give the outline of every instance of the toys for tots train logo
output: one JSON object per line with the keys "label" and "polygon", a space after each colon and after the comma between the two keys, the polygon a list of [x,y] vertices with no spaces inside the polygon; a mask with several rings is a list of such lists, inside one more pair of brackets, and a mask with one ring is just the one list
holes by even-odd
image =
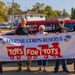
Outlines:
{"label": "toys for tots train logo", "polygon": [[[7,48],[7,52],[8,52],[8,57],[10,57],[10,59],[12,59],[13,61],[14,57],[16,57],[17,59],[21,59],[22,56],[25,56],[27,59],[31,59],[31,58],[37,59],[39,56],[43,56],[46,60],[48,57],[50,57],[50,56],[54,58],[56,58],[56,57],[61,58],[62,56],[61,56],[61,50],[59,46],[59,43],[58,42],[52,43],[52,46],[50,46],[48,44],[44,44],[44,45],[38,45],[38,47],[40,47],[40,50],[38,50],[37,48],[34,47],[31,48],[31,47],[26,48],[26,51],[24,52],[24,46],[12,46],[12,47],[6,47]],[[25,52],[26,52],[26,53]],[[24,53],[25,53],[25,54]]]}
{"label": "toys for tots train logo", "polygon": [[47,45],[39,45],[40,48],[41,46],[42,55],[43,55],[45,59],[49,57],[50,56],[54,57],[52,58],[57,58],[55,57],[61,58],[62,57],[61,54],[61,50],[59,46],[59,44],[60,43],[56,42],[51,44],[53,45],[50,47],[46,44]]}
{"label": "toys for tots train logo", "polygon": [[21,56],[24,56],[24,46],[12,46],[10,47],[5,47],[7,48],[8,56],[9,57],[11,57],[9,58],[13,60],[15,56],[18,60],[19,58],[20,60]]}
{"label": "toys for tots train logo", "polygon": [[63,57],[61,55],[61,50],[59,46],[59,43],[57,42],[54,43],[53,42],[51,47],[50,48],[48,44],[40,45],[37,46],[42,48],[41,49],[41,50],[36,49],[38,48],[26,48],[26,55],[28,59],[32,59],[30,58],[34,57],[32,58],[37,59],[38,56],[44,56],[45,60],[46,59],[50,56],[52,56],[54,58],[58,57],[59,58]]}

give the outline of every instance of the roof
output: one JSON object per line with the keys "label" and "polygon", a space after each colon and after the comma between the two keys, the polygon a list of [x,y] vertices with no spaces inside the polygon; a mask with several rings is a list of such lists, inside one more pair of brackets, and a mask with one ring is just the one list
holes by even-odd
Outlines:
{"label": "roof", "polygon": [[14,15],[21,14],[37,14],[44,15],[44,14],[36,12],[30,11],[23,11],[18,13],[17,13]]}
{"label": "roof", "polygon": [[68,16],[57,16],[55,17],[48,17],[48,19],[54,19],[63,18],[70,17]]}
{"label": "roof", "polygon": [[70,17],[68,16],[59,16],[55,17],[48,17],[47,20],[57,19],[56,20],[63,18],[61,19],[69,18],[70,20]]}

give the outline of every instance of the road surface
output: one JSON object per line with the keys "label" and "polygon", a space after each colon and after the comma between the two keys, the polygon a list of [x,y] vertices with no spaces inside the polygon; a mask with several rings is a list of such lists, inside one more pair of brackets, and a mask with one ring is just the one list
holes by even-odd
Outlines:
{"label": "road surface", "polygon": [[75,75],[73,69],[73,64],[67,65],[68,69],[70,72],[71,73],[67,73],[62,71],[62,66],[60,62],[60,65],[58,73],[53,73],[54,69],[55,62],[53,61],[50,62],[49,60],[48,66],[46,68],[47,72],[38,72],[38,67],[37,62],[32,62],[31,69],[32,71],[31,72],[27,72],[26,70],[26,66],[25,62],[22,62],[22,67],[23,65],[22,70],[21,72],[16,72],[16,70],[18,67],[17,66],[17,62],[5,62],[3,65],[3,73],[0,75]]}

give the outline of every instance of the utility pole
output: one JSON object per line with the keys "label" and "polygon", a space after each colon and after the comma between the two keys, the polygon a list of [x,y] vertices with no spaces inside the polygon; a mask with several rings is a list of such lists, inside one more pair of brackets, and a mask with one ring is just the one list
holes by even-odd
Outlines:
{"label": "utility pole", "polygon": [[12,30],[13,32],[13,28],[14,18],[14,0],[12,0]]}

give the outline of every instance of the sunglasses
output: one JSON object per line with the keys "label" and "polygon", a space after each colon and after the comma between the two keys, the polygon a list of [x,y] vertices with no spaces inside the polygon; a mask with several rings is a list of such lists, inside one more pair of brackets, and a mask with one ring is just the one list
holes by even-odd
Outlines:
{"label": "sunglasses", "polygon": [[39,30],[43,30],[45,29],[41,29]]}

